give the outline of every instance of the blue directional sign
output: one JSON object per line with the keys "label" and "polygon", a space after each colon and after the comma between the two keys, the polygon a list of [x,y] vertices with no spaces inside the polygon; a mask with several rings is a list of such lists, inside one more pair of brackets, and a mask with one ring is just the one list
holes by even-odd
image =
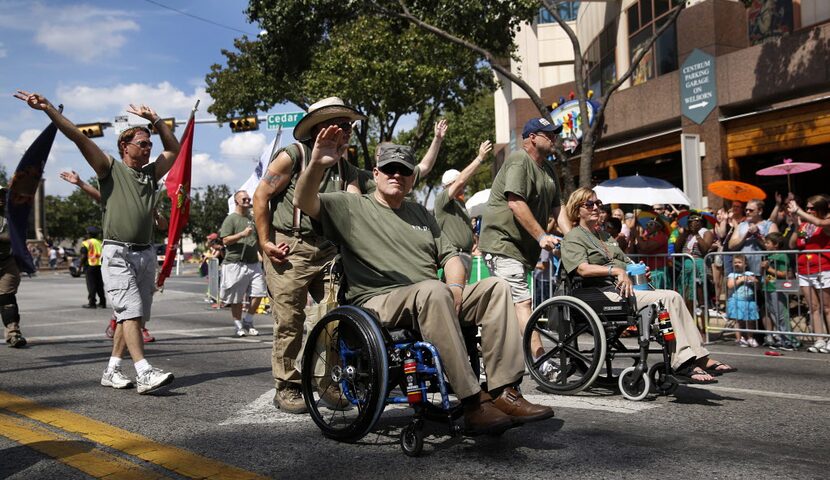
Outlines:
{"label": "blue directional sign", "polygon": [[701,124],[717,105],[716,74],[715,70],[716,58],[700,50],[695,49],[689,56],[680,68],[680,90],[682,114],[697,124]]}

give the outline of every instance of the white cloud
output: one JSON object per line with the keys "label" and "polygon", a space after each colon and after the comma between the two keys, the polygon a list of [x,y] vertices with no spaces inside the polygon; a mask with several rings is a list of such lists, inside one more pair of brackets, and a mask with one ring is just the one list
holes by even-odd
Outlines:
{"label": "white cloud", "polygon": [[193,187],[201,187],[209,185],[222,184],[227,184],[231,186],[235,185],[238,181],[235,174],[229,166],[218,162],[210,158],[210,154],[204,153],[194,153],[192,156],[192,166],[191,179]]}
{"label": "white cloud", "polygon": [[248,160],[258,160],[262,152],[266,145],[266,137],[263,133],[243,132],[231,135],[222,141],[220,145],[221,156],[233,159]]}
{"label": "white cloud", "polygon": [[5,58],[7,55],[7,50],[4,45],[3,42],[0,42],[0,58]]}
{"label": "white cloud", "polygon": [[90,63],[96,60],[114,56],[127,41],[126,33],[140,30],[139,25],[129,17],[127,12],[101,9],[86,5],[78,5],[61,8],[49,8],[48,21],[38,26],[35,35],[35,42],[53,51],[84,63]]}
{"label": "white cloud", "polygon": [[[160,116],[175,116],[182,120],[188,116],[197,99],[201,100],[199,107],[199,112],[205,112],[212,103],[212,99],[207,93],[203,86],[197,87],[189,94],[175,87],[168,80],[155,85],[143,83],[120,84],[110,87],[97,87],[82,85],[68,87],[62,86],[57,88],[57,99],[74,110],[80,110],[105,114],[110,114],[114,111],[125,112],[129,104],[145,104],[156,110]],[[137,123],[138,117],[131,116],[130,123]]]}

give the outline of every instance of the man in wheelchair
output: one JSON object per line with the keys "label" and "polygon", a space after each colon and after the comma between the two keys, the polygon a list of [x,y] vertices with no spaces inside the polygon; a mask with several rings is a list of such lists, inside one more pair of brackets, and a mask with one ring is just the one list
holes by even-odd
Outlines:
{"label": "man in wheelchair", "polygon": [[[392,145],[384,149],[373,172],[378,189],[372,194],[360,195],[345,193],[318,194],[318,187],[324,170],[341,156],[347,146],[347,139],[340,128],[331,125],[317,136],[309,164],[298,180],[294,199],[295,205],[317,222],[325,235],[340,245],[346,281],[345,297],[347,302],[374,312],[384,326],[416,329],[438,349],[449,383],[462,403],[466,430],[471,434],[500,433],[515,425],[550,418],[554,413],[551,408],[533,404],[525,400],[517,388],[525,372],[518,328],[509,288],[504,281],[491,278],[472,285],[464,285],[465,269],[452,246],[444,237],[433,216],[421,205],[403,200],[413,184],[414,158],[410,148]],[[487,372],[489,393],[481,390],[478,378],[472,370],[461,331],[461,322],[481,327],[481,349]],[[439,266],[444,268],[447,284],[436,280]]]}
{"label": "man in wheelchair", "polygon": [[669,290],[635,290],[626,270],[627,264],[631,263],[612,237],[602,230],[598,223],[601,203],[592,189],[583,187],[573,192],[566,205],[566,213],[576,225],[564,237],[561,250],[562,264],[568,274],[581,277],[583,287],[599,287],[609,299],[617,301],[635,295],[638,306],[644,306],[661,300],[669,312],[676,339],[671,364],[675,377],[683,383],[715,383],[714,375],[735,371],[736,369],[710,358],[709,353],[703,346],[693,318],[679,293]]}

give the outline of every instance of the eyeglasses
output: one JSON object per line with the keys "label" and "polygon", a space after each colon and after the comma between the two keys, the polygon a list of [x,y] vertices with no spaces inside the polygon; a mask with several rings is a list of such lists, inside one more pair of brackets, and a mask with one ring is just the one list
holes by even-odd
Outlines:
{"label": "eyeglasses", "polygon": [[596,199],[598,200],[588,200],[582,203],[581,206],[585,207],[585,208],[590,210],[596,207],[596,208],[600,208],[603,204],[602,200]]}
{"label": "eyeglasses", "polygon": [[752,208],[747,208],[746,207],[745,212],[750,213],[754,212],[756,210]]}
{"label": "eyeglasses", "polygon": [[249,198],[242,198],[240,201],[243,203],[247,203],[251,202],[251,199]]}
{"label": "eyeglasses", "polygon": [[804,210],[806,211],[809,210],[815,210],[815,207],[811,205],[807,205]]}
{"label": "eyeglasses", "polygon": [[396,174],[407,177],[412,175],[415,172],[404,165],[396,162],[394,163],[390,163],[378,168],[379,171],[390,177]]}
{"label": "eyeglasses", "polygon": [[153,142],[152,141],[142,140],[143,141],[135,142],[130,142],[129,144],[136,146],[137,146],[142,149],[148,148],[152,148],[153,144]]}

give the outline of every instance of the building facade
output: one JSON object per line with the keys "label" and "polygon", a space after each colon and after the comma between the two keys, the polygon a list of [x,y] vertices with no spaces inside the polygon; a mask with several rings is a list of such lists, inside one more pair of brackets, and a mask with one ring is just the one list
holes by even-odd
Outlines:
{"label": "building facade", "polygon": [[[789,158],[798,162],[816,162],[826,165],[819,171],[792,176],[793,191],[803,197],[818,193],[830,193],[823,180],[830,157],[830,2],[823,0],[692,0],[647,53],[629,80],[610,98],[605,117],[605,129],[593,161],[593,182],[626,175],[640,174],[662,178],[686,190],[697,206],[721,206],[722,200],[706,193],[706,184],[721,179],[741,180],[762,187],[771,199],[775,192],[787,192],[787,177],[760,177],[754,172]],[[597,96],[629,68],[630,61],[671,13],[670,0],[582,1],[574,26],[587,62],[589,83]],[[571,44],[557,25],[535,24],[520,31],[519,51],[522,61],[511,66],[528,80],[532,77],[547,104],[574,91],[573,75],[565,72],[573,58]],[[514,149],[524,121],[539,114],[531,102],[504,81],[505,89],[496,94],[497,140],[501,156]],[[696,90],[694,76],[682,67],[694,55],[711,56],[711,111],[697,123],[683,113],[683,96]]]}

